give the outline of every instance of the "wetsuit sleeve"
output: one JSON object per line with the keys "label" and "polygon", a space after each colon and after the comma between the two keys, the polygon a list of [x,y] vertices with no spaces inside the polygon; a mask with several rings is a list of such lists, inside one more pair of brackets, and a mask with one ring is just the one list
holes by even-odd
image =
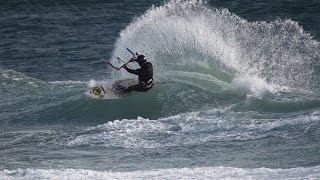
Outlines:
{"label": "wetsuit sleeve", "polygon": [[133,70],[126,67],[124,67],[127,71],[128,72],[139,76],[141,69],[139,69]]}

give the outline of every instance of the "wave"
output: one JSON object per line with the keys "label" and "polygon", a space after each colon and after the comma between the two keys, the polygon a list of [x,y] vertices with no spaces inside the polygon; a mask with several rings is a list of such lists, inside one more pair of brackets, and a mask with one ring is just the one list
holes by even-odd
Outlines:
{"label": "wave", "polygon": [[281,169],[258,168],[254,169],[230,167],[221,167],[198,167],[194,168],[170,169],[139,170],[138,171],[124,172],[100,171],[81,169],[28,169],[6,170],[0,171],[0,177],[7,179],[13,179],[17,178],[28,179],[320,179],[320,168],[319,166],[303,168]]}
{"label": "wave", "polygon": [[[292,146],[298,146],[300,139],[305,142],[310,141],[310,137],[318,136],[320,124],[320,112],[311,112],[305,115],[299,113],[290,115],[282,114],[266,115],[255,112],[237,112],[234,107],[221,108],[206,111],[187,113],[182,113],[178,115],[153,120],[140,117],[133,119],[123,119],[107,122],[100,125],[85,127],[81,126],[79,118],[76,124],[69,124],[64,121],[64,127],[73,127],[67,131],[57,128],[47,130],[45,126],[41,128],[25,130],[7,130],[1,133],[0,137],[4,139],[3,145],[7,147],[11,147],[15,145],[24,145],[30,147],[34,147],[50,145],[76,148],[79,147],[94,147],[135,149],[166,148],[172,147],[193,146],[200,147],[204,145],[214,144],[215,147],[222,143],[243,142],[249,141],[259,142],[260,139],[266,141],[269,139],[278,142],[272,139],[291,140]],[[309,150],[318,144],[308,145]],[[300,152],[300,149],[296,148],[296,153]],[[81,116],[86,116],[82,113]]]}
{"label": "wave", "polygon": [[[171,83],[156,84],[153,89],[146,93],[137,93],[131,96],[121,99],[108,101],[91,99],[83,95],[89,88],[91,81],[87,82],[77,81],[57,81],[47,82],[25,76],[24,74],[11,70],[1,70],[0,79],[0,83],[2,83],[0,97],[4,100],[0,103],[2,122],[8,124],[12,123],[19,124],[26,124],[30,125],[39,123],[50,124],[62,123],[66,124],[76,122],[77,124],[88,123],[100,124],[110,120],[133,119],[138,117],[138,116],[151,119],[159,119],[189,112],[196,112],[228,107],[233,106],[235,111],[247,112],[252,111],[261,112],[275,112],[279,113],[298,112],[308,112],[320,106],[320,100],[318,96],[313,94],[299,93],[277,92],[277,87],[263,82],[251,77],[246,79],[235,79],[229,84],[211,75],[205,75],[200,73],[176,72],[166,75],[177,77],[175,82]],[[224,90],[217,88],[223,86]],[[192,84],[197,80],[197,85]],[[206,82],[211,82],[211,84],[206,84]]]}
{"label": "wave", "polygon": [[84,129],[75,137],[66,144],[72,146],[97,146],[132,148],[159,148],[175,146],[195,145],[199,146],[203,144],[209,144],[213,142],[245,141],[272,138],[276,137],[281,139],[302,138],[313,135],[317,132],[316,127],[319,127],[319,112],[313,112],[307,115],[293,114],[289,117],[278,115],[271,115],[266,119],[259,116],[264,116],[257,113],[243,113],[234,111],[233,107],[222,109],[217,109],[201,112],[185,113],[165,118],[154,120],[145,119],[140,117],[136,119],[127,120],[127,119],[118,120],[101,125]]}
{"label": "wave", "polygon": [[[188,146],[195,146],[199,147],[203,145],[215,144],[215,146],[221,143],[255,141],[271,139],[305,139],[315,136],[319,133],[320,112],[312,112],[306,115],[299,114],[283,115],[278,114],[265,116],[256,112],[237,112],[232,106],[224,109],[215,109],[201,112],[183,113],[173,116],[153,120],[140,117],[133,119],[123,119],[112,121],[95,126],[87,127],[79,126],[80,119],[77,119],[77,124],[68,124],[64,121],[64,126],[72,126],[73,130],[66,132],[62,129],[55,129],[49,130],[43,129],[31,130],[9,131],[3,132],[0,136],[6,140],[3,145],[10,147],[16,144],[25,144],[31,147],[36,147],[40,145],[47,145],[77,147],[116,147],[130,149],[137,149],[142,148],[146,149],[153,148],[162,148]],[[292,141],[294,147],[296,142]],[[296,152],[300,151],[297,148]]]}
{"label": "wave", "polygon": [[[274,168],[281,167],[292,168],[318,165],[317,159],[314,159],[318,152],[320,121],[320,115],[319,111],[307,113],[260,113],[255,111],[241,112],[233,105],[228,107],[188,113],[183,113],[165,118],[149,119],[140,117],[133,119],[121,119],[91,126],[81,124],[79,118],[68,124],[72,116],[68,117],[56,127],[52,126],[43,126],[39,123],[30,127],[26,126],[20,129],[15,125],[15,129],[7,128],[0,133],[0,138],[4,147],[4,157],[5,163],[1,169],[13,167],[11,162],[19,162],[21,168],[39,167],[39,161],[51,168],[60,168],[62,163],[64,167],[75,168],[87,167],[88,163],[100,170],[111,169],[124,170],[126,166],[118,165],[128,153],[135,152],[129,163],[141,162],[141,165],[132,166],[128,169],[162,168],[164,162],[169,163],[168,168],[173,167],[177,168],[201,166],[220,166],[218,165],[241,167],[263,167]],[[19,154],[22,148],[36,153],[29,154],[31,159],[39,159],[39,154],[43,154],[42,158],[34,163],[23,160],[25,154]],[[178,157],[174,160],[157,162],[158,153],[166,157],[169,151],[171,157]],[[197,157],[203,157],[198,159],[185,162],[184,158],[189,159],[191,151]],[[20,175],[13,170],[4,175],[15,177]],[[103,160],[106,156],[114,158],[110,164]],[[265,160],[257,163],[257,158],[265,158],[273,157],[269,160]],[[47,113],[46,123],[58,123],[48,121],[50,113]],[[69,158],[77,157],[76,163]],[[236,161],[228,162],[230,158],[236,159]],[[186,153],[186,156],[180,156],[181,152]],[[79,149],[74,157],[75,149]],[[89,117],[86,123],[91,123]],[[30,172],[23,171],[25,175]],[[85,112],[80,115],[85,117]],[[102,160],[97,162],[97,157]],[[10,154],[18,154],[11,157]],[[275,161],[281,161],[278,165]],[[140,161],[143,156],[143,162]],[[223,156],[219,156],[222,152]]]}

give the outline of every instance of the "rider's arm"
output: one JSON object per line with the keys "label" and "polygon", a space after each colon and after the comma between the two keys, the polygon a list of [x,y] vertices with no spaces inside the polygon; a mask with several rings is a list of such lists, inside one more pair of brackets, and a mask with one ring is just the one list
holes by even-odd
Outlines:
{"label": "rider's arm", "polygon": [[126,66],[124,66],[124,70],[125,69],[130,73],[137,75],[141,74],[140,73],[140,69],[133,70],[129,68]]}

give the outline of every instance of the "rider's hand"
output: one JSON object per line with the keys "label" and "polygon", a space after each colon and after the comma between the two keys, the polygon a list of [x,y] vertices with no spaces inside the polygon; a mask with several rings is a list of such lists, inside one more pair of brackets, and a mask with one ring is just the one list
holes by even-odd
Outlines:
{"label": "rider's hand", "polygon": [[135,60],[135,58],[133,57],[128,61],[130,62],[134,62]]}

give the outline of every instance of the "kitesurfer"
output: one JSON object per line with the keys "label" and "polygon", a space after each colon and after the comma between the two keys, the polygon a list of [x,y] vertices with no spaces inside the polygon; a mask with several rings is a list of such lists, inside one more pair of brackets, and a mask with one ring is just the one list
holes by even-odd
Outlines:
{"label": "kitesurfer", "polygon": [[133,85],[125,89],[126,92],[137,91],[141,92],[145,92],[152,88],[153,84],[153,67],[152,63],[147,61],[146,57],[138,52],[137,52],[135,57],[131,58],[129,62],[136,62],[139,64],[140,68],[134,70],[127,67],[127,64],[124,64],[123,67],[125,69],[130,73],[137,75],[138,75],[139,84]]}

